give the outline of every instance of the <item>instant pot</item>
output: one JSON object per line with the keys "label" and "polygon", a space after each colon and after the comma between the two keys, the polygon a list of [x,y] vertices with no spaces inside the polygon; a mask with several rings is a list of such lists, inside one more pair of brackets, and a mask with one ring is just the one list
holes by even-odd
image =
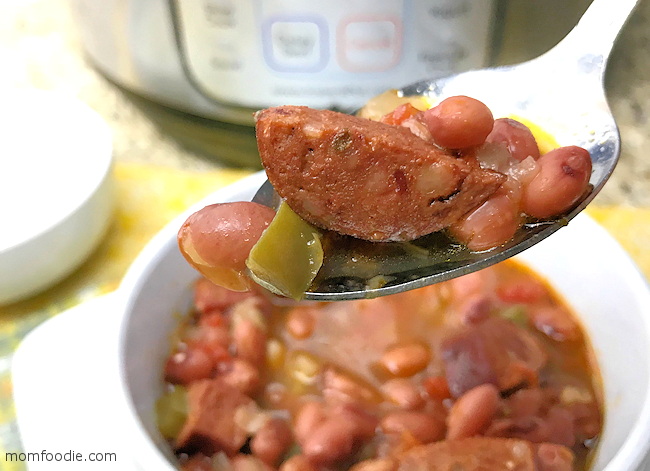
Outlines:
{"label": "instant pot", "polygon": [[351,112],[377,93],[422,79],[485,66],[529,59],[550,48],[572,27],[588,5],[588,0],[548,0],[540,3],[517,0],[331,0],[320,2],[305,0],[97,0],[69,0],[86,53],[99,70],[133,97],[165,130],[192,148],[234,165],[259,166],[255,145],[252,114],[259,108],[291,103]]}

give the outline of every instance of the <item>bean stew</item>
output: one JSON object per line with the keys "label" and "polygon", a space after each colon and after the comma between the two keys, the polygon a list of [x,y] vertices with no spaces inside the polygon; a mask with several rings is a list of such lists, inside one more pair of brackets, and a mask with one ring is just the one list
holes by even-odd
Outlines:
{"label": "bean stew", "polygon": [[164,370],[166,391],[157,403],[159,429],[177,455],[179,468],[185,471],[248,470],[317,471],[383,471],[435,469],[452,471],[509,470],[587,470],[603,424],[600,380],[586,336],[570,309],[544,280],[516,261],[507,261],[481,271],[435,285],[382,298],[334,303],[295,302],[256,288],[247,292],[231,292],[202,278],[195,283],[193,308],[177,330]]}

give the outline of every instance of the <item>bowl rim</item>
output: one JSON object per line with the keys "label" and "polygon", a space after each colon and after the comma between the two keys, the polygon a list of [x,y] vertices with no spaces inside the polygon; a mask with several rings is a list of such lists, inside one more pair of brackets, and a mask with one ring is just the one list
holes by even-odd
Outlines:
{"label": "bowl rim", "polygon": [[0,245],[0,257],[10,252],[24,247],[64,224],[90,202],[100,191],[110,178],[114,164],[113,153],[113,134],[110,127],[100,114],[79,98],[61,92],[36,88],[13,89],[11,96],[6,93],[0,94],[2,98],[10,96],[13,103],[20,103],[26,96],[29,100],[37,97],[39,101],[47,103],[47,108],[57,108],[65,105],[68,113],[72,113],[76,122],[85,122],[84,130],[95,134],[93,157],[94,161],[93,172],[81,176],[92,182],[80,194],[73,204],[67,205],[66,210],[60,214],[58,218],[45,225],[41,226],[26,237],[6,245]]}
{"label": "bowl rim", "polygon": [[[209,204],[222,201],[227,201],[230,196],[246,189],[259,187],[266,177],[264,171],[259,171],[241,179],[209,195],[190,207],[170,222],[153,237],[136,258],[126,273],[118,290],[119,295],[120,319],[118,346],[118,353],[121,401],[126,408],[124,415],[130,426],[130,435],[145,453],[148,465],[171,471],[176,469],[153,442],[139,419],[138,414],[129,392],[125,368],[125,345],[130,315],[138,293],[150,275],[152,267],[161,255],[164,247],[175,236],[183,222],[193,213]],[[637,469],[648,456],[650,449],[650,383],[644,397],[641,412],[629,431],[622,444],[605,466],[604,471],[620,471]],[[644,311],[640,314],[645,327],[646,348],[650,354],[650,285],[632,258],[608,232],[587,214],[583,213],[576,216],[576,221],[582,221],[611,240],[618,251],[617,255],[630,269],[629,278],[634,285],[632,289],[645,302]],[[647,367],[650,379],[650,360]]]}

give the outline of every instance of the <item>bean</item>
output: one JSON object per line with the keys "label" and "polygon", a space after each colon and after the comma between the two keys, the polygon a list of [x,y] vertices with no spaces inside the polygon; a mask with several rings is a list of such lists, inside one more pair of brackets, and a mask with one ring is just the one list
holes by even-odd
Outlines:
{"label": "bean", "polygon": [[259,459],[253,456],[241,454],[239,454],[232,459],[231,463],[232,471],[272,471],[272,468]]}
{"label": "bean", "polygon": [[540,156],[540,152],[536,141],[530,129],[522,123],[513,119],[507,118],[494,119],[494,125],[491,132],[486,138],[486,142],[495,143],[501,143],[505,144],[513,158],[518,161],[522,161],[530,156],[537,160]]}
{"label": "bean", "polygon": [[563,446],[547,443],[543,443],[537,446],[537,461],[539,471],[573,471],[574,454],[567,448]]}
{"label": "bean", "polygon": [[311,336],[314,328],[315,320],[309,308],[299,307],[290,311],[287,317],[286,326],[288,332],[296,339],[305,339]]}
{"label": "bean", "polygon": [[423,113],[423,119],[426,123],[433,139],[439,146],[452,149],[459,149],[477,146],[483,143],[493,127],[494,121],[492,114],[488,107],[478,100],[464,96],[454,96],[444,100],[436,106]]}
{"label": "bean", "polygon": [[451,394],[449,388],[446,378],[443,376],[433,376],[435,377],[430,377],[423,380],[423,386],[426,391],[428,396],[432,399],[436,401],[442,401],[451,398]]}
{"label": "bean", "polygon": [[337,418],[328,418],[313,430],[311,432],[302,445],[303,452],[308,459],[315,464],[327,465],[335,463],[350,456],[353,452],[355,441],[355,428],[353,423]]}
{"label": "bean", "polygon": [[445,425],[443,420],[436,415],[426,412],[404,411],[398,411],[387,414],[381,421],[380,426],[383,433],[390,434],[401,434],[405,432],[409,433],[419,442],[423,444],[430,443],[443,439],[445,435]]}
{"label": "bean", "polygon": [[375,459],[371,459],[360,462],[353,466],[349,471],[393,471],[397,468],[397,464],[394,459],[390,458],[379,458]]}
{"label": "bean", "polygon": [[521,224],[520,210],[514,201],[508,196],[500,194],[491,197],[479,207],[452,225],[449,229],[450,235],[467,246],[471,251],[483,251],[499,246],[511,239]]}
{"label": "bean", "polygon": [[403,377],[409,377],[423,370],[428,364],[430,360],[430,352],[428,348],[419,343],[411,343],[409,344],[392,347],[383,354],[380,360],[380,364],[389,372],[394,376]]}
{"label": "bean", "polygon": [[191,382],[210,377],[214,367],[214,363],[210,355],[200,348],[189,348],[184,351],[178,352],[171,356],[167,361],[165,367],[165,379],[170,382],[176,384],[187,384]]}
{"label": "bean", "polygon": [[279,471],[316,471],[316,469],[307,458],[303,455],[295,455],[287,460],[280,466]]}
{"label": "bean", "polygon": [[447,439],[457,439],[469,437],[482,433],[490,424],[497,412],[499,405],[500,398],[498,388],[491,384],[483,384],[472,389],[463,394],[454,404],[450,410],[447,419]]}
{"label": "bean", "polygon": [[233,326],[233,342],[235,346],[237,355],[240,358],[246,360],[256,366],[261,367],[265,364],[266,348],[266,343],[267,337],[264,331],[255,323],[249,319],[242,319]]}
{"label": "bean", "polygon": [[585,193],[587,189],[592,169],[592,162],[588,151],[580,147],[574,146],[567,146],[558,148],[543,155],[538,159],[539,173],[524,187],[523,196],[523,211],[530,216],[541,219],[558,216],[572,208]]}
{"label": "bean", "polygon": [[469,325],[478,323],[484,320],[489,316],[493,306],[491,299],[487,295],[481,294],[475,294],[466,297],[461,303],[458,309],[459,318],[462,323]]}
{"label": "bean", "polygon": [[260,204],[249,202],[234,202],[209,205],[190,216],[181,227],[178,234],[178,243],[182,254],[190,264],[215,284],[237,291],[245,291],[248,287],[245,262],[252,248],[275,215],[273,210]]}
{"label": "bean", "polygon": [[559,341],[568,341],[577,340],[580,335],[580,330],[579,326],[566,309],[560,306],[536,306],[530,309],[530,318],[537,329],[553,339]]}
{"label": "bean", "polygon": [[328,403],[336,403],[338,402],[364,404],[374,404],[381,401],[381,396],[372,386],[365,384],[354,378],[333,368],[328,368],[323,375],[323,395]]}
{"label": "bean", "polygon": [[235,358],[230,361],[222,362],[217,365],[217,374],[228,384],[238,389],[243,393],[250,396],[257,392],[261,384],[260,371],[248,362],[239,358]]}
{"label": "bean", "polygon": [[424,399],[419,389],[411,380],[403,378],[396,378],[385,382],[381,387],[381,390],[386,398],[400,407],[400,408],[410,410],[421,408],[424,404]]}
{"label": "bean", "polygon": [[186,462],[181,466],[181,471],[213,471],[212,461],[211,457],[203,455],[204,454],[200,453],[193,456]]}
{"label": "bean", "polygon": [[300,409],[296,415],[294,421],[294,432],[296,439],[301,445],[306,442],[306,441],[316,427],[325,420],[326,414],[322,403],[314,401],[310,401],[305,403]]}
{"label": "bean", "polygon": [[253,295],[251,292],[238,292],[229,290],[221,286],[216,285],[206,278],[201,277],[196,282],[194,288],[194,306],[200,314],[212,313],[219,312],[223,313],[228,307]]}
{"label": "bean", "polygon": [[251,441],[250,445],[252,453],[265,463],[271,466],[275,466],[279,460],[291,445],[293,438],[290,428],[286,421],[279,418],[273,418],[264,424]]}
{"label": "bean", "polygon": [[200,348],[212,354],[215,359],[222,359],[231,341],[229,330],[226,326],[215,326],[203,324],[189,329],[186,333],[185,342],[192,347]]}

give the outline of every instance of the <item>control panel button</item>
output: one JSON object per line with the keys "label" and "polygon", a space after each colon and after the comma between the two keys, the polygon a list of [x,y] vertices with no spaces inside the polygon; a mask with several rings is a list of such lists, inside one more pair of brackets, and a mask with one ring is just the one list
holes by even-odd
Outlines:
{"label": "control panel button", "polygon": [[398,63],[401,56],[402,46],[402,25],[400,20],[396,18],[357,18],[351,19],[343,19],[338,30],[337,53],[340,65],[345,70],[355,72],[378,72],[390,69]]}
{"label": "control panel button", "polygon": [[325,23],[315,18],[288,18],[276,18],[266,23],[264,30],[264,54],[266,62],[272,69],[283,72],[314,72],[323,69],[327,63],[328,57],[327,31]]}

